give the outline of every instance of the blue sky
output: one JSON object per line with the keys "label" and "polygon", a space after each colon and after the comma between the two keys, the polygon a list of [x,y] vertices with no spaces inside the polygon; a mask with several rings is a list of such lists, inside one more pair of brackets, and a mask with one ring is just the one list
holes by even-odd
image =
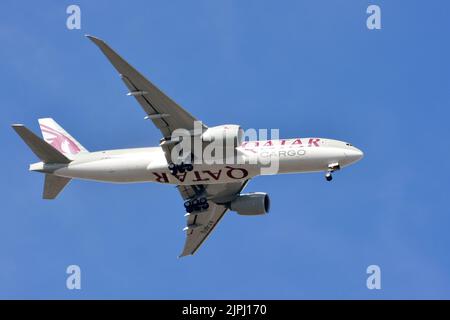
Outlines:
{"label": "blue sky", "polygon": [[[0,217],[0,298],[151,298],[215,299],[220,298],[284,299],[319,298],[450,298],[450,216],[448,206],[450,176],[446,160],[450,158],[449,137],[450,74],[449,1],[224,1],[78,1],[82,12],[82,30],[67,30],[66,25],[68,1],[42,1],[38,4],[4,0],[0,14],[0,88],[0,134],[2,146],[1,212]],[[332,183],[327,183],[322,174],[285,175],[255,178],[246,190],[269,192],[273,204],[269,215],[262,217],[243,217],[229,212],[196,256],[176,259],[184,243],[182,203],[174,187],[154,184],[114,185],[74,180],[55,202],[41,200],[43,176],[27,172],[28,164],[37,160],[10,128],[10,123],[23,122],[36,132],[38,117],[52,117],[90,150],[157,145],[161,133],[143,119],[144,114],[135,100],[126,96],[126,89],[114,69],[94,45],[83,36],[86,32],[101,37],[175,100],[210,126],[234,122],[246,128],[280,128],[281,137],[316,136],[349,141],[366,152],[363,161],[336,174]],[[67,265],[78,264],[82,271],[82,291],[68,291],[65,286]],[[382,30],[370,31],[366,28],[367,5],[379,4],[382,11]],[[366,289],[366,268],[373,263],[382,267],[382,290]]]}

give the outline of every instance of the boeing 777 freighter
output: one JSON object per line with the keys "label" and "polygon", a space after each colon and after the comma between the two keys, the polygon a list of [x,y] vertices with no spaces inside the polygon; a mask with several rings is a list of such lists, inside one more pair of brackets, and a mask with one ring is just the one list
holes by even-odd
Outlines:
{"label": "boeing 777 freighter", "polygon": [[185,228],[186,240],[181,256],[194,254],[229,209],[243,215],[265,215],[269,209],[269,196],[265,193],[241,193],[249,180],[255,176],[281,173],[324,172],[326,180],[331,181],[333,172],[354,163],[362,158],[363,152],[346,142],[315,137],[304,138],[245,141],[242,127],[231,124],[209,127],[199,121],[156,87],[109,47],[104,41],[92,36],[86,36],[96,44],[117,70],[129,91],[128,95],[134,97],[145,111],[147,117],[161,132],[163,137],[157,147],[112,150],[90,152],[51,118],[39,119],[43,140],[21,124],[13,124],[14,129],[41,161],[30,165],[30,170],[45,173],[43,199],[54,199],[73,178],[116,183],[151,182],[176,185],[184,201],[187,224]]}

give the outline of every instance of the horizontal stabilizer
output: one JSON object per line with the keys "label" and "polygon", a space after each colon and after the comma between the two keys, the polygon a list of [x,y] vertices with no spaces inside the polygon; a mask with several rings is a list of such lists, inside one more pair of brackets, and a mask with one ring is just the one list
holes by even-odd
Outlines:
{"label": "horizontal stabilizer", "polygon": [[58,195],[70,181],[71,179],[69,178],[61,177],[50,174],[46,174],[45,177],[43,196],[43,199],[55,199]]}
{"label": "horizontal stabilizer", "polygon": [[17,133],[36,155],[39,158],[45,163],[67,163],[72,162],[67,157],[57,150],[52,146],[36,135],[31,131],[21,124],[13,124],[12,127]]}

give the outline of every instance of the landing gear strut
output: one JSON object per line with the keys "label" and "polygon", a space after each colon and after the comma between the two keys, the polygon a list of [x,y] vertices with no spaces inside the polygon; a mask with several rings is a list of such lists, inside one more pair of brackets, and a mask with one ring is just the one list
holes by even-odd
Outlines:
{"label": "landing gear strut", "polygon": [[169,170],[172,175],[175,175],[179,173],[185,173],[187,170],[188,172],[193,170],[193,165],[189,163],[186,164],[182,162],[179,164],[170,163],[168,167]]}
{"label": "landing gear strut", "polygon": [[325,178],[327,181],[331,181],[333,179],[332,174],[335,171],[340,169],[340,165],[338,163],[328,164],[328,168],[325,174]]}

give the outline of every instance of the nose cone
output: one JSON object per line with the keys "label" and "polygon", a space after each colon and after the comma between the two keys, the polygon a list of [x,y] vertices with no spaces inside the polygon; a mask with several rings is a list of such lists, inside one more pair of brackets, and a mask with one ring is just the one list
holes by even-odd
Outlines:
{"label": "nose cone", "polygon": [[364,153],[360,150],[354,147],[351,149],[349,149],[345,150],[345,152],[346,160],[350,163],[354,163],[358,161],[363,157]]}

